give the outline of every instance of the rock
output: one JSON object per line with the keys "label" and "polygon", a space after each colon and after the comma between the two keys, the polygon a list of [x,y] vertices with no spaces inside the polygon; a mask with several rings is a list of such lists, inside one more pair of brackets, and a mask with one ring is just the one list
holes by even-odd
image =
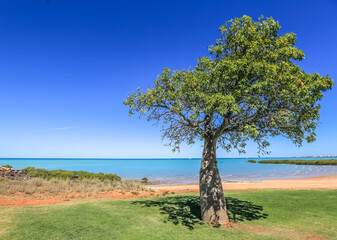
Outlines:
{"label": "rock", "polygon": [[12,180],[27,180],[31,178],[30,175],[26,174],[21,170],[17,170],[12,168],[1,167],[0,165],[0,177],[6,178]]}

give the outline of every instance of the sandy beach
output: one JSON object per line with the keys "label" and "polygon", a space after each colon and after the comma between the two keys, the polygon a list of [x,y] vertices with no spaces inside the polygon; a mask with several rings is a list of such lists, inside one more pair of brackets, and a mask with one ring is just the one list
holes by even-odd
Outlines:
{"label": "sandy beach", "polygon": [[[302,178],[290,179],[274,180],[252,181],[223,181],[223,187],[224,191],[228,190],[232,191],[249,190],[286,189],[293,190],[308,189],[337,189],[337,175],[330,175],[326,176],[309,178]],[[199,191],[199,184],[185,184],[183,185],[175,185],[151,186],[150,188],[154,190],[181,191]]]}

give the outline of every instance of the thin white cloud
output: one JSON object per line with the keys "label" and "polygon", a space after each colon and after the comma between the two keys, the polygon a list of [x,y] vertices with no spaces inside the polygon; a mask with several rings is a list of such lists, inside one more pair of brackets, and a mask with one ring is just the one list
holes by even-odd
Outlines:
{"label": "thin white cloud", "polygon": [[71,129],[71,127],[70,127],[61,127],[57,128],[52,128],[46,130],[53,131],[67,130]]}

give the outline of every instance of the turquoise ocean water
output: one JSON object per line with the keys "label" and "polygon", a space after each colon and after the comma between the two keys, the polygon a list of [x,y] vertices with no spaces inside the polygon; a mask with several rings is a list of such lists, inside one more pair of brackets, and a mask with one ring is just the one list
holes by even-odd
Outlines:
{"label": "turquoise ocean water", "polygon": [[[198,182],[198,178],[201,159],[72,159],[60,159],[50,158],[46,159],[12,158],[0,158],[0,165],[10,164],[17,169],[21,169],[30,166],[30,167],[43,168],[50,170],[60,169],[67,170],[83,170],[96,173],[100,172],[109,173],[116,173],[123,178],[130,179],[140,179],[146,176],[152,181],[162,181],[168,183],[194,183]],[[276,164],[258,164],[246,163],[250,159],[260,160],[267,159],[295,159],[316,160],[325,158],[218,158],[218,163],[222,180],[244,180],[253,181],[269,179],[295,178],[321,176],[332,174],[337,174],[337,166],[309,166]]]}

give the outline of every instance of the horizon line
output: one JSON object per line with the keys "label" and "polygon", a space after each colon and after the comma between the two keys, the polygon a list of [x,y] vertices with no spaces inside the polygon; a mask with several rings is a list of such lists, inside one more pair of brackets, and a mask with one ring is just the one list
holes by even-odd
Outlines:
{"label": "horizon line", "polygon": [[[157,157],[141,158],[131,158],[123,157],[119,158],[115,157],[111,158],[103,158],[83,157],[17,157],[19,158],[13,157],[0,157],[0,160],[9,159],[75,159],[92,159],[92,160],[96,159],[101,160],[99,159],[106,160],[134,160],[147,160],[166,159],[173,160],[178,159],[176,160],[183,159],[201,159],[201,157],[196,157],[190,158],[186,157],[176,158],[171,158],[167,157],[167,158],[160,157],[156,158]],[[292,156],[280,157],[282,156],[274,157],[224,157],[218,157],[219,159],[222,158],[226,159],[239,158],[243,159],[248,158],[316,158],[325,158],[329,157],[333,158],[337,158],[337,155],[314,155],[312,156]]]}

